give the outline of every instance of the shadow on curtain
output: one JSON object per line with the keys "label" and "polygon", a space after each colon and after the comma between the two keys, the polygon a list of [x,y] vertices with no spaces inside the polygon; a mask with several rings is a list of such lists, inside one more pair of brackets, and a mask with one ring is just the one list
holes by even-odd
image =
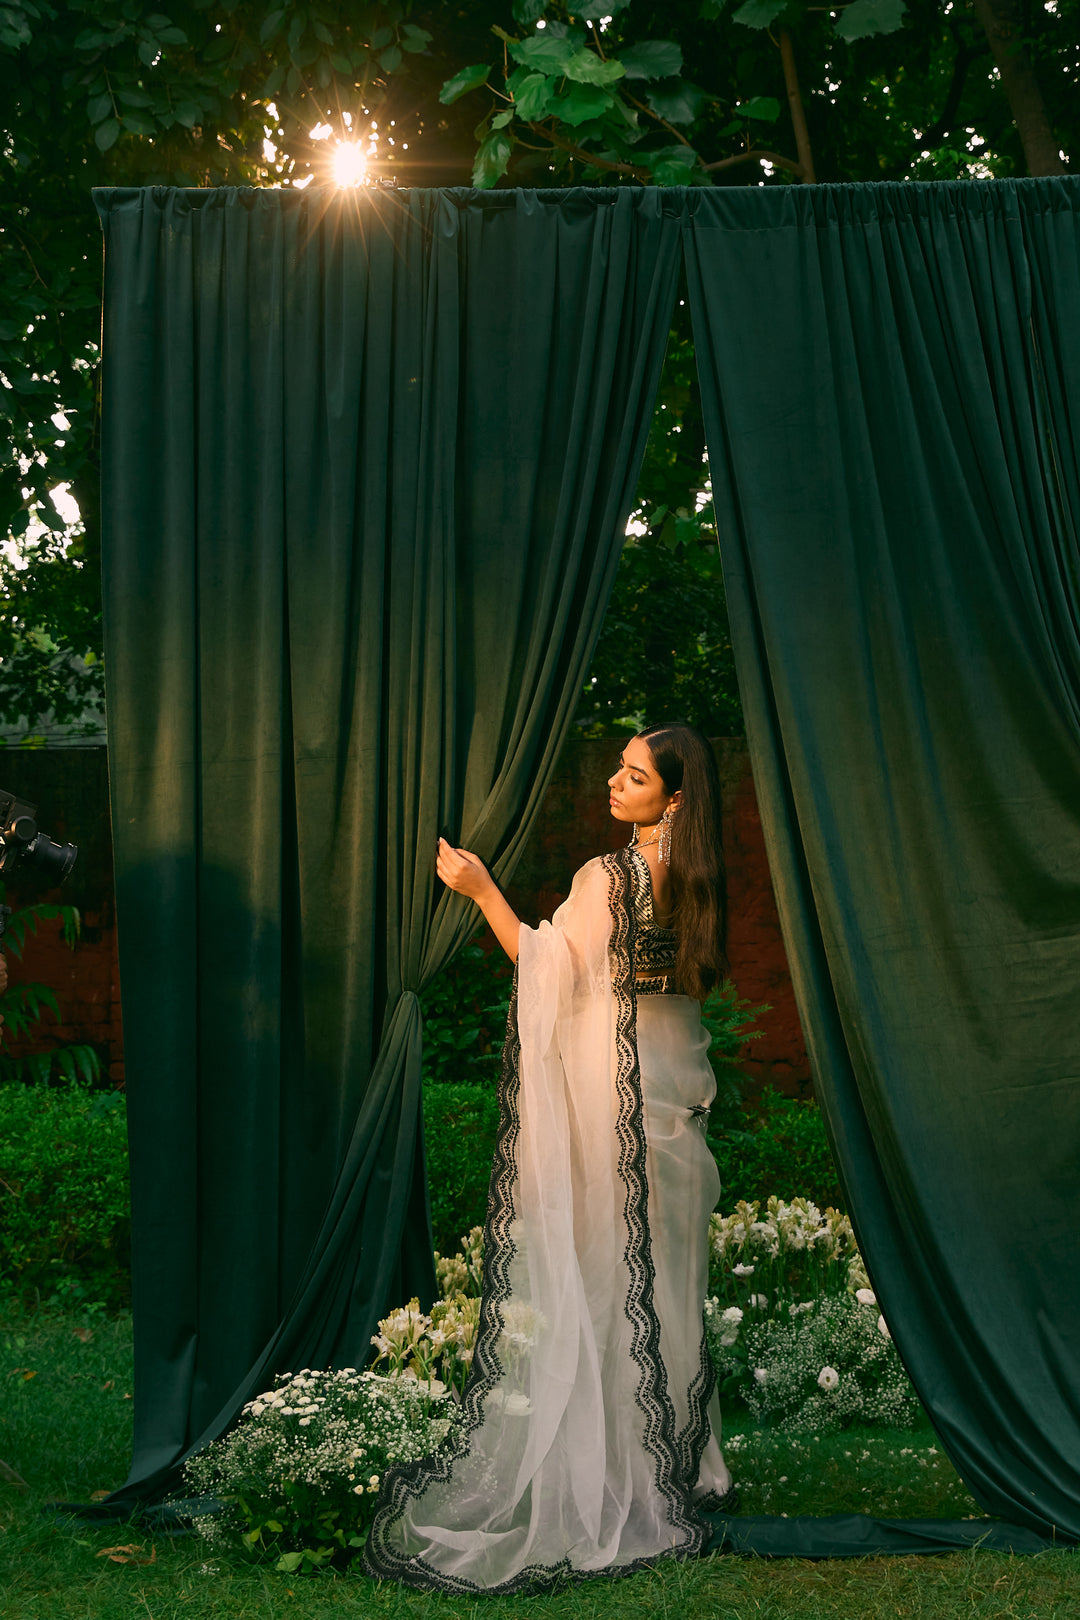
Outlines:
{"label": "shadow on curtain", "polygon": [[106,240],[104,517],[110,761],[132,1162],[136,1439],[130,1480],[103,1511],[123,1513],[166,1492],[184,1455],[218,1435],[279,1369],[366,1362],[375,1321],[394,1297],[435,1294],[420,1121],[421,989],[472,925],[458,897],[433,895],[435,838],[444,830],[476,850],[505,878],[517,858],[576,704],[612,582],[652,407],[674,294],[680,224],[657,192],[461,193],[99,191]]}
{"label": "shadow on curtain", "polygon": [[[1077,1177],[1080,1149],[1080,567],[1077,540],[1080,397],[1080,185],[1072,179],[990,183],[705,190],[689,192],[687,249],[694,327],[735,652],[768,853],[815,1078],[861,1246],[900,1350],[949,1454],[986,1511],[1032,1532],[1004,1540],[1018,1548],[1080,1537],[1080,1291],[1076,1288]],[[735,1523],[726,1544],[759,1551],[866,1551],[866,1525]]]}

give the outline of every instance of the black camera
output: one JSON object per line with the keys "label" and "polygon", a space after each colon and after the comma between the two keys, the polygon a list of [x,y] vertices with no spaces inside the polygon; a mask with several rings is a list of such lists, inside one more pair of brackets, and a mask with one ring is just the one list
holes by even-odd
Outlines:
{"label": "black camera", "polygon": [[69,843],[58,844],[38,829],[36,818],[37,806],[22,800],[0,789],[0,876],[6,877],[26,859],[55,882],[61,882],[72,869],[78,853],[77,846]]}

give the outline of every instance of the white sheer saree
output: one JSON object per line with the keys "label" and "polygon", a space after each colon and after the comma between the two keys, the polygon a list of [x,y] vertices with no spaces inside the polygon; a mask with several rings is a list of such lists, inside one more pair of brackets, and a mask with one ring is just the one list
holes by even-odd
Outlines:
{"label": "white sheer saree", "polygon": [[630,1568],[663,1555],[695,1555],[709,1535],[698,1508],[726,1494],[732,1483],[719,1448],[719,1415],[701,1321],[707,1277],[707,1222],[720,1188],[702,1125],[715,1088],[697,1002],[673,994],[637,994],[635,943],[652,905],[647,863],[630,850],[589,862],[551,924],[521,931],[516,995],[504,1055],[500,1123],[486,1225],[484,1293],[477,1346],[458,1447],[388,1476],[365,1556],[369,1572],[433,1589],[506,1591]]}

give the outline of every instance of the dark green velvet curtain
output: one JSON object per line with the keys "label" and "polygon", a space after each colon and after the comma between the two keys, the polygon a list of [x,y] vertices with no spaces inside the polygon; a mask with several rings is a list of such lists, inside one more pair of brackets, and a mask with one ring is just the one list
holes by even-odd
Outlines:
{"label": "dark green velvet curtain", "polygon": [[366,1362],[375,1319],[395,1299],[434,1294],[420,1117],[421,989],[471,923],[458,899],[434,894],[434,842],[443,829],[509,874],[568,726],[609,594],[648,423],[674,296],[680,226],[657,192],[459,193],[182,192],[160,189],[97,193],[105,231],[104,548],[110,763],[132,1159],[136,1442],[131,1478],[112,1508],[151,1499],[175,1480],[177,1460],[221,1431],[278,1369]]}
{"label": "dark green velvet curtain", "polygon": [[[863,1251],[905,1361],[949,1453],[986,1510],[1049,1539],[1080,1537],[1080,1290],[1076,1287],[1080,1132],[1080,483],[1080,182],[1043,180],[993,183],[717,190],[688,193],[687,253],[694,326],[735,651],[769,858],[817,1085]],[[807,1551],[807,1540],[775,1523],[757,1550]],[[836,1552],[836,1527],[822,1527],[813,1544]]]}
{"label": "dark green velvet curtain", "polygon": [[[276,1369],[365,1359],[372,1323],[388,1301],[432,1289],[419,1110],[419,990],[469,925],[460,905],[433,893],[433,840],[445,828],[509,874],[565,731],[610,588],[660,362],[683,232],[732,630],[769,855],[815,1076],[861,1243],[901,1351],[952,1459],[997,1525],[989,1543],[1023,1550],[1080,1537],[1080,1297],[1073,1282],[1080,1138],[1080,628],[1080,182],[1052,180],[963,185],[518,193],[106,192],[105,563],[111,766],[132,1148],[137,1363],[135,1464],[116,1509],[161,1494],[185,1451],[213,1437]],[[968,1545],[987,1525],[890,1525],[854,1518],[718,1522],[717,1546],[808,1556]]]}

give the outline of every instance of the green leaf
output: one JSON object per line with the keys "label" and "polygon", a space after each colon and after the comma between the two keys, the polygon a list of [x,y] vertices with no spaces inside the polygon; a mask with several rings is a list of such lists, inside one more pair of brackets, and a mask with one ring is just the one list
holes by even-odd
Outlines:
{"label": "green leaf", "polygon": [[476,188],[489,189],[506,171],[513,146],[513,140],[504,130],[492,132],[481,144],[474,159],[473,184]]}
{"label": "green leaf", "polygon": [[737,110],[742,117],[767,122],[773,122],[779,117],[780,109],[780,103],[776,98],[765,96],[755,96],[739,106]]}
{"label": "green leaf", "polygon": [[502,111],[492,118],[490,127],[494,130],[505,128],[510,123],[515,115],[515,109],[512,107]]}
{"label": "green leaf", "polygon": [[786,8],[789,0],[745,0],[744,4],[735,12],[733,20],[751,28],[760,29],[767,28]]}
{"label": "green leaf", "polygon": [[[685,184],[690,171],[698,166],[698,155],[692,147],[679,144],[641,153],[640,158],[647,166],[658,184]],[[674,522],[670,515],[665,521],[665,527]]]}
{"label": "green leaf", "polygon": [[645,99],[650,108],[660,117],[674,124],[691,124],[699,115],[702,108],[710,99],[707,92],[687,81],[679,81],[669,87],[651,88],[646,93]]}
{"label": "green leaf", "polygon": [[90,123],[97,125],[108,115],[112,107],[112,99],[110,94],[103,94],[92,98],[88,103],[87,111]]}
{"label": "green leaf", "polygon": [[124,126],[130,133],[140,136],[153,136],[157,130],[157,125],[153,119],[140,112],[133,112],[124,114],[123,119]]}
{"label": "green leaf", "polygon": [[524,26],[530,26],[543,16],[548,0],[514,0],[512,8],[514,19]]}
{"label": "green leaf", "polygon": [[576,127],[596,118],[613,105],[614,96],[602,87],[585,84],[576,84],[561,92],[552,103],[552,111],[565,122]]}
{"label": "green leaf", "polygon": [[463,96],[486,82],[490,71],[490,65],[476,64],[464,68],[443,83],[439,93],[439,101],[446,106],[455,102]]}
{"label": "green leaf", "polygon": [[840,37],[850,41],[875,34],[887,34],[897,31],[903,24],[906,7],[904,0],[854,0],[841,10],[835,22],[835,31]]}
{"label": "green leaf", "polygon": [[565,71],[566,77],[578,83],[606,86],[624,76],[625,69],[621,61],[604,61],[593,51],[585,47],[574,53],[566,64]]}
{"label": "green leaf", "polygon": [[393,73],[399,68],[403,59],[403,53],[400,47],[396,45],[392,45],[380,53],[378,60],[381,68],[387,73]]}
{"label": "green leaf", "polygon": [[144,39],[139,42],[137,48],[138,58],[147,66],[153,66],[159,54],[159,47],[157,41]]}
{"label": "green leaf", "polygon": [[147,108],[153,104],[153,98],[145,92],[135,88],[122,87],[118,91],[118,99],[126,105],[138,108]]}
{"label": "green leaf", "polygon": [[719,17],[727,4],[727,0],[701,0],[699,11],[699,16],[702,20],[713,21]]}
{"label": "green leaf", "polygon": [[370,43],[373,50],[378,51],[390,44],[394,36],[393,28],[386,26],[381,26],[372,35]]}
{"label": "green leaf", "polygon": [[429,31],[410,23],[405,23],[401,29],[400,40],[401,47],[404,51],[414,53],[424,51],[433,37]]}
{"label": "green leaf", "polygon": [[683,59],[681,49],[674,41],[648,40],[631,46],[621,52],[619,57],[628,79],[651,79],[675,77],[682,73]]}
{"label": "green leaf", "polygon": [[120,123],[115,117],[99,124],[94,133],[95,145],[103,152],[109,150],[116,142],[120,133]]}
{"label": "green leaf", "polygon": [[262,23],[259,33],[260,41],[264,44],[268,43],[280,30],[287,15],[287,10],[283,8],[270,13]]}
{"label": "green leaf", "polygon": [[545,117],[550,110],[553,96],[557,94],[555,82],[542,73],[529,73],[521,82],[513,92],[518,115],[528,121],[535,122]]}
{"label": "green leaf", "polygon": [[629,6],[630,0],[578,0],[573,9],[574,15],[582,21],[597,21],[607,16],[612,15]]}
{"label": "green leaf", "polygon": [[519,41],[512,41],[509,46],[509,54],[517,61],[526,66],[550,73],[566,71],[568,64],[579,48],[574,41],[564,38],[549,38],[545,35],[532,37]]}

